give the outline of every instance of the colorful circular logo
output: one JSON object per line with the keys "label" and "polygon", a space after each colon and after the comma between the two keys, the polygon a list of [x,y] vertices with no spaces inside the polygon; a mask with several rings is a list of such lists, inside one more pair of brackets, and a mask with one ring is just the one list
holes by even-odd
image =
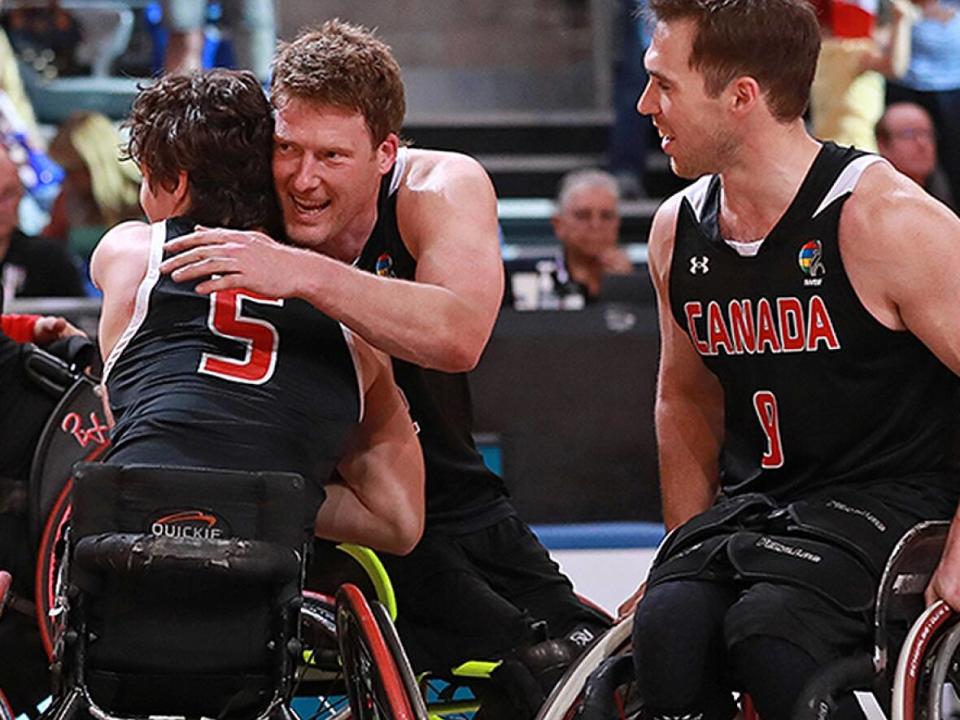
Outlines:
{"label": "colorful circular logo", "polygon": [[817,275],[822,273],[822,243],[818,240],[813,240],[804,244],[801,248],[798,255],[798,264],[805,274],[815,277]]}
{"label": "colorful circular logo", "polygon": [[382,253],[377,259],[375,265],[375,272],[378,276],[387,277],[392,276],[393,261],[391,256],[387,253]]}

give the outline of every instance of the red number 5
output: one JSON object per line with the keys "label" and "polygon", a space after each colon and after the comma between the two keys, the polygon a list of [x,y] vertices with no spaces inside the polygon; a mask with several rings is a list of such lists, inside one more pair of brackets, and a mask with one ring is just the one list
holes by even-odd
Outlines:
{"label": "red number 5", "polygon": [[784,463],[783,450],[780,435],[778,406],[775,395],[771,391],[762,390],[754,393],[753,402],[761,427],[767,439],[767,448],[761,459],[761,466],[766,469],[773,469],[781,467]]}
{"label": "red number 5", "polygon": [[244,301],[280,306],[284,303],[283,299],[268,298],[242,290],[233,289],[211,293],[208,326],[215,335],[237,341],[245,346],[245,355],[242,360],[206,353],[202,354],[198,372],[234,382],[259,385],[269,381],[275,369],[279,339],[277,328],[266,320],[242,316]]}

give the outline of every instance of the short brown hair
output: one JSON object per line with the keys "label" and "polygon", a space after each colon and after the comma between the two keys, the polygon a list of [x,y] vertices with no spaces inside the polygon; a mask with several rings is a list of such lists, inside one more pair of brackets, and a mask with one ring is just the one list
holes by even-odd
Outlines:
{"label": "short brown hair", "polygon": [[735,78],[745,75],[754,77],[764,92],[770,109],[779,121],[788,122],[800,117],[806,111],[820,48],[820,30],[815,11],[808,0],[649,0],[649,10],[655,20],[667,22],[678,20],[692,20],[697,28],[689,65],[703,74],[707,93],[715,97]]}
{"label": "short brown hair", "polygon": [[336,19],[325,22],[322,26],[302,32],[293,42],[282,45],[274,63],[271,94],[275,107],[291,97],[358,112],[364,117],[375,147],[380,144],[391,132],[399,135],[405,114],[404,88],[400,68],[388,46],[380,40],[367,28]]}
{"label": "short brown hair", "polygon": [[273,120],[271,107],[255,75],[251,72],[216,69],[187,75],[167,75],[140,92],[125,123],[131,134],[126,154],[147,170],[151,183],[167,187],[175,186],[180,170],[187,171],[191,203],[190,217],[201,224],[245,229],[258,227],[274,233],[282,225],[272,179]]}

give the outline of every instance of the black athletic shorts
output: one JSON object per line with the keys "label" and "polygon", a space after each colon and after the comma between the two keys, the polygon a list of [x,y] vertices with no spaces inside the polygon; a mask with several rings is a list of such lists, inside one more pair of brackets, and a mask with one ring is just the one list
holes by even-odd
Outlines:
{"label": "black athletic shorts", "polygon": [[493,659],[512,649],[541,638],[536,623],[545,622],[548,637],[561,637],[582,622],[606,627],[607,621],[600,613],[582,604],[574,593],[571,584],[528,527],[514,514],[487,527],[459,536],[428,530],[412,553],[405,557],[381,556],[394,585],[398,600],[398,630],[415,670],[441,672],[469,660]]}

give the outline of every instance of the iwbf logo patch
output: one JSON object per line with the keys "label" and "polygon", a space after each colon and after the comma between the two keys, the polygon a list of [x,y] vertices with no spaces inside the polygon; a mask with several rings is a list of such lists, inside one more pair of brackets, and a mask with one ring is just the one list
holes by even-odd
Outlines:
{"label": "iwbf logo patch", "polygon": [[822,243],[818,240],[811,240],[803,245],[800,249],[798,255],[798,263],[803,273],[807,276],[804,280],[804,286],[819,286],[822,282],[821,276],[826,273],[826,269],[823,263],[823,258]]}

